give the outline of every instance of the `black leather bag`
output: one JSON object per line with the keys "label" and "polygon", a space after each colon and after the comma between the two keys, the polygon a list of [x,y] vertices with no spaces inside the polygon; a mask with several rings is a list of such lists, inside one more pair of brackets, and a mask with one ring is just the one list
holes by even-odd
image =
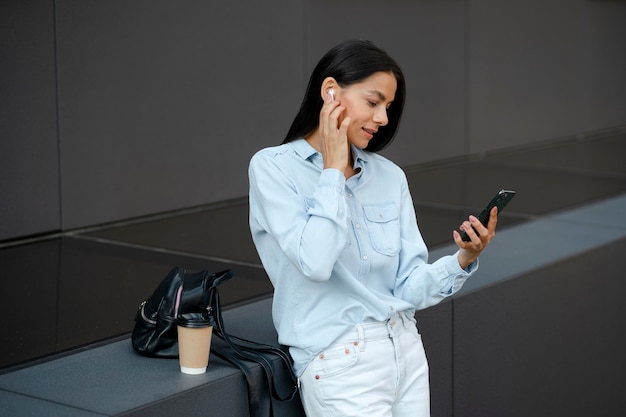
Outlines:
{"label": "black leather bag", "polygon": [[[246,379],[248,389],[249,417],[274,417],[272,398],[278,401],[291,401],[297,394],[297,379],[293,373],[292,362],[286,348],[263,344],[225,333],[218,286],[233,276],[231,271],[227,270],[214,274],[205,271],[189,273],[178,267],[171,270],[148,299],[141,303],[135,319],[135,325],[132,335],[132,346],[139,354],[152,357],[173,358],[178,357],[177,320],[199,318],[203,320],[209,319],[213,326],[213,335],[218,337],[211,342],[211,354],[239,368]],[[259,364],[261,372],[254,372],[252,365]]]}
{"label": "black leather bag", "polygon": [[141,303],[135,319],[135,325],[132,335],[132,345],[137,352],[145,356],[169,358],[178,358],[177,318],[192,319],[196,317],[203,319],[210,319],[214,326],[214,320],[210,305],[211,289],[234,276],[230,270],[212,274],[205,270],[194,273],[188,273],[183,269],[176,267],[169,272],[149,298]]}

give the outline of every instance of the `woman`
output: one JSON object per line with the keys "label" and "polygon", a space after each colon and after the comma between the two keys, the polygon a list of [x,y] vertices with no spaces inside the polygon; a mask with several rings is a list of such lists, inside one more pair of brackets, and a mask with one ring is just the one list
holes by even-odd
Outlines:
{"label": "woman", "polygon": [[258,253],[274,287],[273,316],[280,343],[289,346],[301,389],[301,397],[307,416],[412,416],[429,416],[428,366],[414,317],[415,310],[429,307],[454,294],[477,268],[479,255],[495,234],[497,215],[493,209],[487,228],[472,216],[460,226],[472,239],[465,243],[456,230],[452,236],[460,250],[428,265],[426,247],[417,226],[414,208],[404,172],[395,164],[374,152],[384,149],[394,138],[402,114],[405,95],[405,81],[399,66],[383,51],[367,41],[349,41],[336,46],[323,57],[313,71],[302,105],[283,143],[260,151],[251,160],[249,169],[250,189],[250,228]]}

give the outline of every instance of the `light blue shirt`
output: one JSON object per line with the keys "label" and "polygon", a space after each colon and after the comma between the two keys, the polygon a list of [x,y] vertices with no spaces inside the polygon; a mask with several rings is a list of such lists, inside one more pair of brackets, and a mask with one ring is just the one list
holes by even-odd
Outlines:
{"label": "light blue shirt", "polygon": [[434,305],[458,291],[466,280],[478,267],[478,260],[464,271],[459,265],[456,255],[446,256],[428,265],[428,251],[418,229],[414,208],[405,174],[397,165],[382,156],[353,147],[354,166],[359,172],[347,180],[338,169],[323,169],[322,156],[302,138],[286,144],[264,149],[252,156],[249,169],[250,191],[249,197],[251,234],[262,263],[274,287],[273,318],[281,344],[289,346],[297,376],[301,375],[310,360],[357,324],[388,319],[395,312],[406,311],[412,316],[415,310]]}

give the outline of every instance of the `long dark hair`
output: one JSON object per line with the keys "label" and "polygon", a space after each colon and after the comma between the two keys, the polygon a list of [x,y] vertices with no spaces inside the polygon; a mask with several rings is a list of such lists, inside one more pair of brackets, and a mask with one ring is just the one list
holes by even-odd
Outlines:
{"label": "long dark hair", "polygon": [[357,40],[351,40],[338,45],[333,48],[324,55],[315,68],[310,78],[302,104],[291,126],[283,143],[289,142],[307,135],[317,128],[319,121],[319,116],[323,103],[320,93],[322,82],[328,77],[333,77],[340,86],[344,87],[361,81],[377,72],[392,72],[397,80],[397,87],[395,97],[388,111],[388,124],[380,129],[365,149],[374,152],[382,150],[391,143],[397,131],[402,114],[405,100],[405,81],[404,76],[398,64],[384,51],[369,41]]}

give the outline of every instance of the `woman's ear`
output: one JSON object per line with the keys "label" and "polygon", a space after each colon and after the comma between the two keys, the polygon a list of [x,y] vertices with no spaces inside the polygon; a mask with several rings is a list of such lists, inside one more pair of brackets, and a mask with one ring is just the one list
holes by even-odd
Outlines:
{"label": "woman's ear", "polygon": [[335,96],[338,90],[338,84],[333,77],[326,77],[322,83],[320,93],[324,101],[328,99],[329,95],[334,102]]}

